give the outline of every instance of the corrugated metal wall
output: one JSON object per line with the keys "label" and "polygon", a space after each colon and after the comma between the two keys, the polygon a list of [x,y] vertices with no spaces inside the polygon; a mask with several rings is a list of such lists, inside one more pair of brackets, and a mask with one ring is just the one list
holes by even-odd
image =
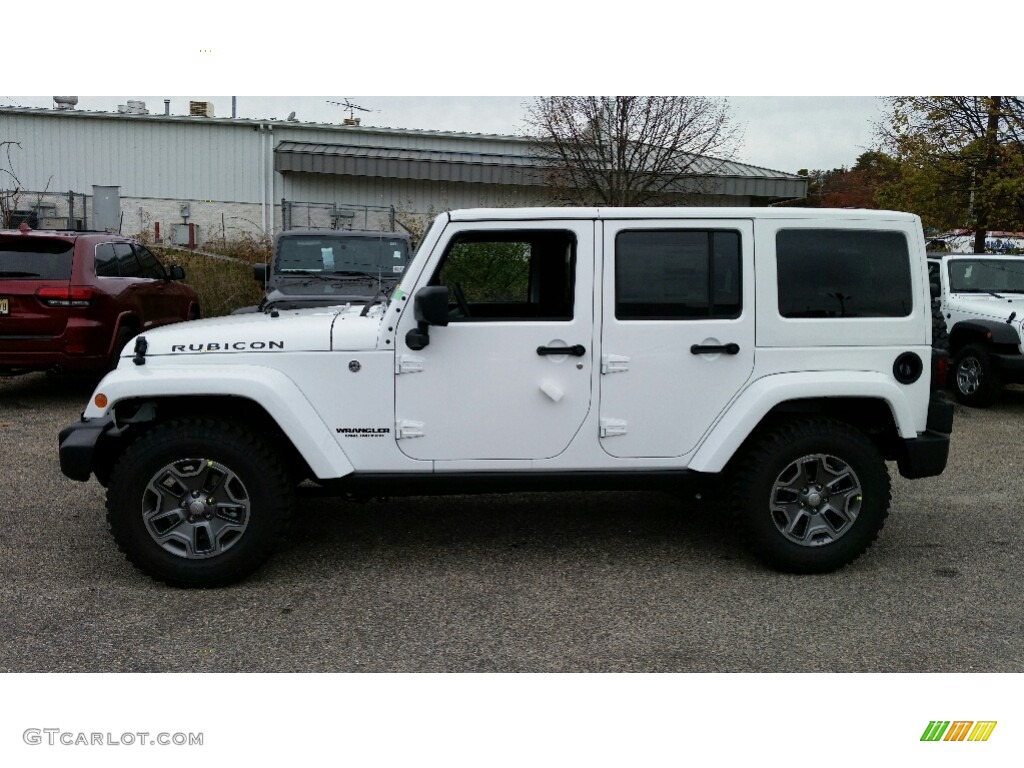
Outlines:
{"label": "corrugated metal wall", "polygon": [[22,148],[12,147],[11,162],[24,189],[91,192],[92,185],[118,185],[122,196],[192,200],[213,200],[251,203],[260,201],[261,134],[249,125],[202,124],[201,119],[173,122],[150,118],[96,117],[53,112],[34,115],[20,114],[0,111],[0,141],[17,141]]}

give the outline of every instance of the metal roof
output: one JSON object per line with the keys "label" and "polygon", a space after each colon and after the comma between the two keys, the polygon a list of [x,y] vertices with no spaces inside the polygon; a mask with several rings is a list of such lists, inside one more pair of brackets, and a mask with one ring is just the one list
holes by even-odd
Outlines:
{"label": "metal roof", "polygon": [[300,172],[458,182],[529,186],[546,184],[544,169],[533,157],[518,155],[414,149],[388,147],[282,141],[274,149],[274,169],[280,172]]}
{"label": "metal roof", "polygon": [[[330,143],[280,141],[274,151],[274,168],[280,172],[310,173],[524,186],[545,186],[549,184],[548,172],[551,167],[539,158],[527,154],[467,152]],[[715,158],[698,156],[691,158],[695,189],[713,194],[754,196],[781,199],[806,196],[806,177]],[[516,142],[516,149],[521,151],[521,137],[507,137]]]}

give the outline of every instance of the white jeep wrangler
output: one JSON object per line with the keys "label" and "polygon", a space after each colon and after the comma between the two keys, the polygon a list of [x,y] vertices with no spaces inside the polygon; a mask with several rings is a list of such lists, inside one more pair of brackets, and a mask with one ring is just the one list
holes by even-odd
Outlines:
{"label": "white jeep wrangler", "polygon": [[781,209],[541,209],[454,210],[437,218],[395,291],[362,304],[265,313],[191,322],[144,333],[128,345],[118,367],[100,382],[81,418],[60,435],[60,461],[65,475],[84,482],[93,473],[107,489],[108,518],[114,538],[133,563],[157,579],[181,586],[213,586],[241,579],[263,563],[285,530],[299,483],[343,496],[585,489],[680,489],[691,479],[720,476],[738,534],[767,565],[794,572],[829,572],[854,560],[873,543],[888,513],[891,486],[885,460],[895,460],[906,478],[941,474],[946,464],[953,406],[933,387],[929,282],[920,220],[907,213]]}
{"label": "white jeep wrangler", "polygon": [[953,364],[952,384],[958,401],[968,406],[986,407],[996,403],[1004,383],[1024,383],[1024,257],[983,255],[930,255],[928,264],[931,280],[940,285],[940,309],[945,322]]}

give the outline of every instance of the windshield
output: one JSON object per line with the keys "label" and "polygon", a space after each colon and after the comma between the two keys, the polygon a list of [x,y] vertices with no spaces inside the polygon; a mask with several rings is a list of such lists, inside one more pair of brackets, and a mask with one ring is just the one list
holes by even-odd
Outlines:
{"label": "windshield", "polygon": [[327,275],[342,275],[355,273],[398,279],[404,271],[409,257],[407,244],[404,239],[384,236],[349,236],[339,233],[316,233],[306,235],[284,236],[279,240],[277,256],[274,263],[274,273],[283,276],[313,273]]}
{"label": "windshield", "polygon": [[976,259],[960,259],[949,262],[950,291],[955,292],[1006,293],[1024,293],[1024,260]]}
{"label": "windshield", "polygon": [[0,279],[30,279],[69,280],[71,275],[73,243],[62,240],[47,240],[22,237],[11,240],[0,240]]}

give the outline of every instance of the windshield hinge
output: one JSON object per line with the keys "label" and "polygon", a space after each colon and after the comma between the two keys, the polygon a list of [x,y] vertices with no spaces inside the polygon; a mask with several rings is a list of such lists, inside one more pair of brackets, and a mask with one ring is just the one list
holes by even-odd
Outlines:
{"label": "windshield hinge", "polygon": [[417,356],[404,354],[399,356],[396,362],[396,374],[423,372],[425,359]]}
{"label": "windshield hinge", "polygon": [[421,437],[425,436],[424,428],[425,424],[423,422],[408,420],[399,420],[396,424],[396,439],[407,439]]}

